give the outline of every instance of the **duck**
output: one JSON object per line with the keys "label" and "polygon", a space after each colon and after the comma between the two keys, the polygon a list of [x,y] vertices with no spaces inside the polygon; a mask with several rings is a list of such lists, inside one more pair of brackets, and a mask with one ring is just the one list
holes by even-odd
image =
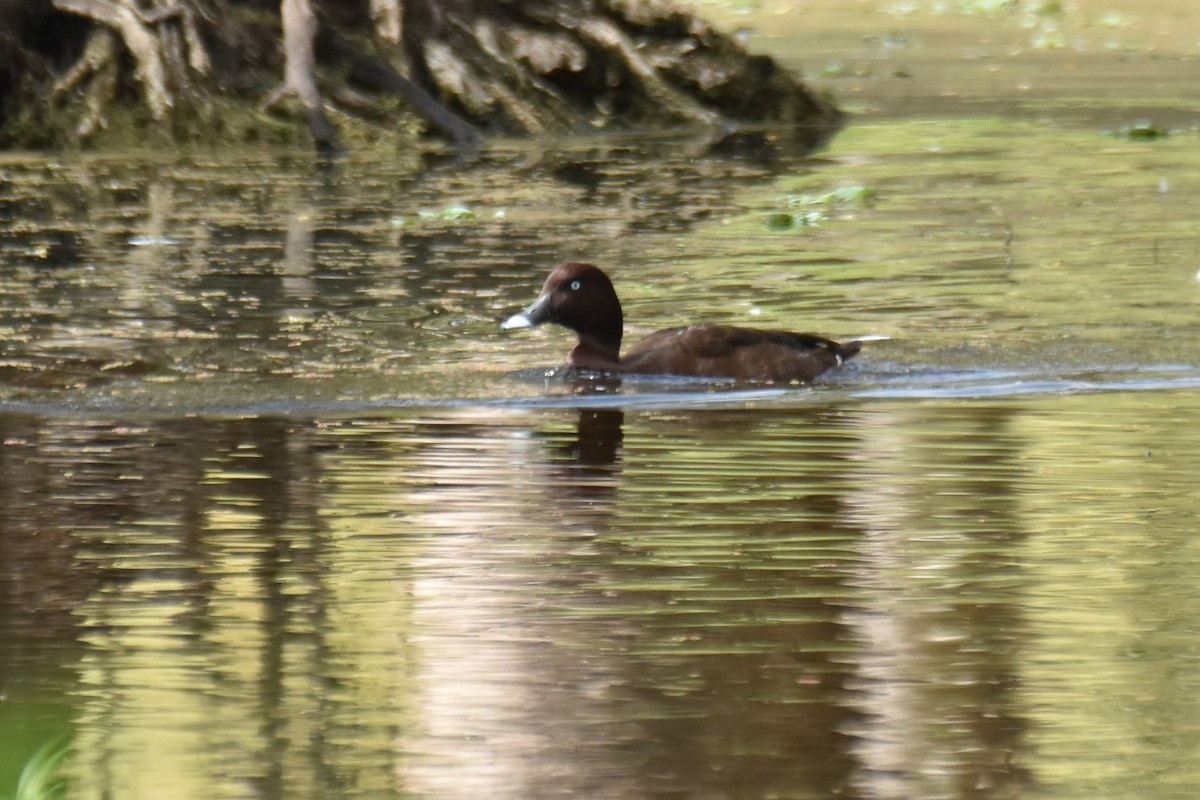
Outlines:
{"label": "duck", "polygon": [[639,341],[624,354],[620,354],[624,322],[623,311],[613,284],[603,270],[593,264],[573,261],[558,265],[547,278],[536,301],[501,324],[503,330],[529,328],[553,321],[577,333],[578,341],[567,357],[566,366],[576,370],[604,373],[673,376],[769,383],[810,382],[821,374],[844,363],[859,352],[862,344],[856,340],[842,343],[811,334],[702,323],[656,331]]}

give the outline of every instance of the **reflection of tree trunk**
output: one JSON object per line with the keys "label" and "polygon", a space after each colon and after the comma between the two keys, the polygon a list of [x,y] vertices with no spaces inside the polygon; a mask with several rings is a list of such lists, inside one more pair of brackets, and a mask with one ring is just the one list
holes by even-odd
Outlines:
{"label": "reflection of tree trunk", "polygon": [[921,423],[883,416],[862,430],[871,443],[849,500],[853,518],[865,529],[854,583],[864,589],[865,606],[845,612],[845,622],[856,634],[857,701],[863,720],[855,729],[855,751],[862,764],[854,780],[860,794],[875,798],[966,797],[985,787],[995,796],[1018,796],[1029,780],[1017,755],[1026,748],[1027,721],[1018,714],[1014,696],[1026,622],[1008,589],[1020,576],[1020,563],[1010,552],[1025,536],[1012,478],[1021,459],[1020,441],[1009,431],[1009,411],[976,407],[969,412],[921,409]]}
{"label": "reflection of tree trunk", "polygon": [[[368,9],[327,0],[281,0],[277,18],[238,0],[54,0],[49,9],[32,0],[10,0],[16,10],[0,10],[0,22],[13,21],[12,31],[0,36],[15,45],[12,56],[0,60],[0,99],[13,103],[6,88],[43,80],[55,102],[68,104],[75,131],[62,137],[86,139],[105,129],[122,97],[120,82],[135,85],[150,120],[161,124],[210,118],[211,134],[189,123],[173,129],[190,137],[229,136],[263,123],[247,104],[245,121],[212,112],[214,98],[238,96],[258,108],[276,108],[285,96],[295,97],[315,143],[322,152],[337,152],[341,138],[326,113],[335,105],[351,125],[384,119],[391,126],[404,120],[395,110],[395,96],[402,98],[406,111],[465,146],[473,145],[475,128],[524,133],[558,132],[614,125],[699,125],[718,128],[744,123],[809,124],[829,130],[838,123],[838,112],[765,57],[748,55],[735,40],[664,0],[634,3],[611,0],[531,0],[516,4],[475,0],[371,0]],[[42,115],[40,135],[59,118],[37,108],[31,91],[25,115]],[[73,66],[56,76],[46,64],[73,62]],[[65,33],[54,38],[39,35],[49,25]],[[0,129],[0,140],[18,134]]]}

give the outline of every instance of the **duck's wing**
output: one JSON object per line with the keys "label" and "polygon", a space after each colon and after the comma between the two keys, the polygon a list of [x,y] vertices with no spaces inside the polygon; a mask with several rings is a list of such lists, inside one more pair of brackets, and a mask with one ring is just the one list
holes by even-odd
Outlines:
{"label": "duck's wing", "polygon": [[705,324],[658,331],[633,346],[621,361],[623,371],[647,374],[669,374],[767,381],[807,381],[852,357],[861,349],[858,342],[842,344],[816,335]]}

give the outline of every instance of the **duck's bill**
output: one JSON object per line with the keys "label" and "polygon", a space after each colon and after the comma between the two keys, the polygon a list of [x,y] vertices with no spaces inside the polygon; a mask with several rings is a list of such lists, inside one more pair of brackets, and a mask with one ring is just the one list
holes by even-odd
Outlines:
{"label": "duck's bill", "polygon": [[535,323],[523,312],[514,315],[503,322],[500,326],[502,330],[506,330],[533,327]]}
{"label": "duck's bill", "polygon": [[554,314],[552,298],[551,294],[543,294],[535,302],[519,313],[512,316],[501,324],[501,328],[505,330],[532,327],[552,320]]}

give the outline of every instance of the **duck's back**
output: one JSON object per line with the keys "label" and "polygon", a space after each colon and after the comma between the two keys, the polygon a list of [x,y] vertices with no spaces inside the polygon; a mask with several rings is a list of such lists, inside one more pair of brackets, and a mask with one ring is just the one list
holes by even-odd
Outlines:
{"label": "duck's back", "polygon": [[621,371],[640,374],[656,374],[739,379],[757,381],[808,381],[854,356],[862,346],[857,342],[842,344],[814,335],[697,323],[691,326],[662,330],[648,336],[632,347],[621,360]]}

